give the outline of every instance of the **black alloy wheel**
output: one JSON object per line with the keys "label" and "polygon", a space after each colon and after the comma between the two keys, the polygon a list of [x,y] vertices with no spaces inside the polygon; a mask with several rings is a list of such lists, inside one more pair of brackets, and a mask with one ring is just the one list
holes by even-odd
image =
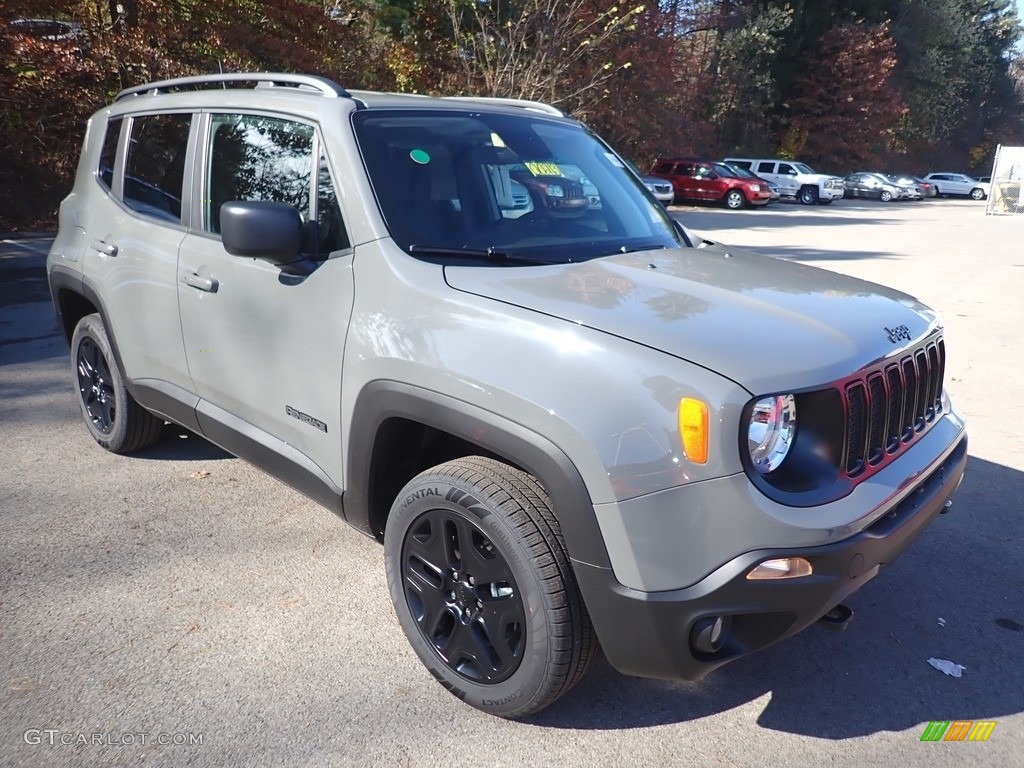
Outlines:
{"label": "black alloy wheel", "polygon": [[76,386],[83,418],[92,437],[104,448],[115,453],[128,453],[148,446],[159,438],[164,422],[139,405],[128,390],[122,373],[118,366],[105,326],[99,314],[90,314],[80,319],[75,328],[71,343]]}
{"label": "black alloy wheel", "polygon": [[85,416],[95,430],[104,435],[109,435],[113,428],[117,414],[116,400],[112,384],[112,379],[106,359],[93,338],[86,336],[80,342],[77,349],[77,361],[76,368],[79,391]]}
{"label": "black alloy wheel", "polygon": [[441,660],[455,673],[472,682],[494,684],[506,680],[519,667],[527,638],[525,607],[511,568],[484,531],[473,521],[460,514],[444,509],[433,509],[419,516],[408,531],[403,549],[402,564],[406,600],[422,634]]}
{"label": "black alloy wheel", "polygon": [[498,461],[480,456],[466,456],[431,468],[417,475],[398,493],[387,521],[384,539],[386,577],[396,615],[411,646],[436,680],[453,695],[478,709],[505,718],[523,717],[545,708],[572,688],[584,675],[596,653],[597,641],[578,586],[547,491],[533,476]]}

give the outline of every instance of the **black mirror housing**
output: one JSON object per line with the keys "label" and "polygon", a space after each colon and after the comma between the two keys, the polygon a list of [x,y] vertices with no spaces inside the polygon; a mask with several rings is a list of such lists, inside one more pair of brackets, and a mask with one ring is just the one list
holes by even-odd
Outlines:
{"label": "black mirror housing", "polygon": [[225,251],[234,256],[264,259],[277,263],[285,263],[295,260],[301,252],[303,237],[303,224],[301,216],[295,207],[285,203],[269,201],[233,201],[222,204],[220,216],[221,235]]}

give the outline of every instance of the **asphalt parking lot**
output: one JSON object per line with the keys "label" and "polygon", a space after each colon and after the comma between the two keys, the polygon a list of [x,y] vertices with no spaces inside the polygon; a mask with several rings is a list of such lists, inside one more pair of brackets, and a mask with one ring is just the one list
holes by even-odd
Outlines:
{"label": "asphalt parking lot", "polygon": [[[434,682],[409,649],[389,605],[380,546],[292,490],[205,442],[168,425],[159,444],[132,458],[109,455],[93,443],[80,421],[65,347],[58,335],[42,268],[48,238],[0,236],[0,765],[63,766],[124,765],[625,766],[1024,766],[1024,444],[1015,387],[1024,377],[1024,217],[985,217],[983,203],[933,200],[898,204],[844,201],[822,208],[779,203],[764,210],[672,209],[686,226],[714,240],[863,277],[908,291],[940,310],[947,324],[948,387],[968,421],[972,457],[951,514],[940,517],[899,561],[848,601],[857,617],[843,634],[812,629],[689,685],[621,677],[600,658],[588,678],[556,705],[525,722],[500,721],[463,705]],[[984,743],[924,743],[920,736],[932,720],[995,720],[996,728]],[[947,676],[926,663],[932,656],[966,666],[961,678]]]}

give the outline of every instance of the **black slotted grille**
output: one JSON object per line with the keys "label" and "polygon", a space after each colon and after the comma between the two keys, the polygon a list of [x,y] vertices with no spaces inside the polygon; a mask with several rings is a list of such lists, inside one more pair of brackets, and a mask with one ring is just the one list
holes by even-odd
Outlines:
{"label": "black slotted grille", "polygon": [[894,453],[899,446],[902,433],[903,412],[905,397],[905,389],[900,367],[896,365],[890,365],[886,370],[886,379],[888,394],[887,408],[888,412],[886,432],[886,453]]}
{"label": "black slotted grille", "polygon": [[878,468],[897,454],[931,423],[941,411],[945,357],[944,342],[939,339],[890,364],[866,370],[846,382],[842,391],[846,413],[845,468],[847,476],[858,477],[868,468]]}

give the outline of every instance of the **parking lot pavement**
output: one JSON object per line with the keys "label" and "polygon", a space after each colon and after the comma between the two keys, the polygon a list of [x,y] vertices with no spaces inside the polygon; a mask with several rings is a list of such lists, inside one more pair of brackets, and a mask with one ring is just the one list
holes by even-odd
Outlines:
{"label": "parking lot pavement", "polygon": [[[939,518],[905,555],[848,602],[858,615],[845,633],[811,630],[688,685],[620,677],[600,659],[587,680],[553,707],[523,724],[497,720],[462,705],[433,681],[408,647],[389,606],[380,547],[291,490],[195,437],[169,426],[159,444],[135,457],[113,456],[96,447],[80,423],[64,344],[58,335],[41,265],[46,238],[0,238],[0,724],[0,762],[6,765],[225,764],[432,766],[550,765],[853,766],[1020,766],[1024,739],[1024,525],[1024,445],[1013,386],[1024,377],[1020,328],[1024,319],[1024,220],[985,218],[982,204],[941,200],[888,206],[841,201],[824,209],[785,205],[754,211],[672,209],[688,227],[725,243],[843,271],[910,291],[941,310],[946,320],[950,390],[969,421],[972,459],[951,514]],[[927,743],[920,738],[931,720],[990,720],[997,725],[986,743]],[[948,677],[926,663],[933,656],[966,666],[962,678]]]}

